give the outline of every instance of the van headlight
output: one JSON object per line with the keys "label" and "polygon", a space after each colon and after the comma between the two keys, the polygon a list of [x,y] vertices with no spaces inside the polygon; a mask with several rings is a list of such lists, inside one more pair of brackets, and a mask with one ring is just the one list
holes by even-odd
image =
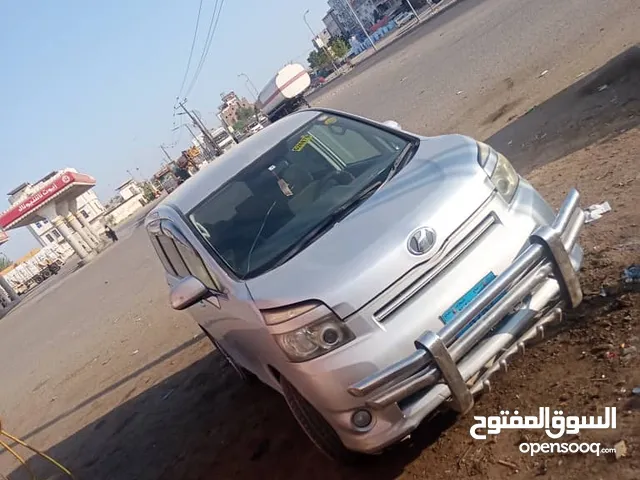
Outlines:
{"label": "van headlight", "polygon": [[481,142],[477,142],[478,146],[478,162],[488,175],[490,180],[497,190],[507,203],[511,203],[514,197],[519,184],[520,177],[506,157],[489,146]]}
{"label": "van headlight", "polygon": [[328,312],[316,321],[292,331],[281,334],[274,334],[274,338],[280,347],[290,360],[295,363],[307,361],[325,354],[340,347],[353,340],[355,336],[348,326],[326,307],[318,306]]}

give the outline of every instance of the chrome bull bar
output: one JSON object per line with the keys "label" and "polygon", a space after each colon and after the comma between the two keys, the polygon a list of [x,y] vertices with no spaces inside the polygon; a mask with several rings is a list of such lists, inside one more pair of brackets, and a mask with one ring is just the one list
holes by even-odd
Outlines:
{"label": "chrome bull bar", "polygon": [[[417,351],[399,361],[350,386],[348,390],[351,395],[361,397],[383,390],[366,402],[369,407],[379,409],[399,401],[414,393],[433,385],[443,378],[450,390],[454,409],[465,414],[473,405],[473,395],[478,388],[469,388],[456,364],[507,315],[511,312],[540,284],[552,274],[558,282],[561,304],[574,309],[582,300],[582,292],[577,273],[571,262],[570,255],[584,222],[584,213],[579,206],[579,193],[574,189],[568,194],[552,225],[540,227],[534,231],[530,238],[530,246],[501,274],[493,281],[450,323],[444,326],[438,333],[426,331],[414,343]],[[465,332],[459,336],[462,331],[502,293],[502,298]]]}

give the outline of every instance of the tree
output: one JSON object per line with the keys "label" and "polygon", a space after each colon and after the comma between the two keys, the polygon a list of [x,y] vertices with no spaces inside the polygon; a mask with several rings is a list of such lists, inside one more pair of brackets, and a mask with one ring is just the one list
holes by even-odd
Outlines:
{"label": "tree", "polygon": [[331,65],[331,60],[327,54],[325,50],[318,51],[314,49],[309,55],[307,60],[311,68],[315,70],[321,70]]}
{"label": "tree", "polygon": [[1,253],[0,254],[0,271],[1,271],[7,268],[13,264],[13,263],[5,254]]}
{"label": "tree", "polygon": [[350,45],[342,38],[333,38],[329,43],[329,47],[335,57],[341,58],[347,55],[350,50]]}
{"label": "tree", "polygon": [[144,182],[143,184],[142,182],[142,187],[145,200],[149,202],[153,201],[156,197],[155,191],[154,190],[150,182]]}
{"label": "tree", "polygon": [[253,121],[256,115],[256,111],[254,107],[240,107],[237,113],[238,120],[233,124],[233,128],[238,131],[243,131],[247,125]]}

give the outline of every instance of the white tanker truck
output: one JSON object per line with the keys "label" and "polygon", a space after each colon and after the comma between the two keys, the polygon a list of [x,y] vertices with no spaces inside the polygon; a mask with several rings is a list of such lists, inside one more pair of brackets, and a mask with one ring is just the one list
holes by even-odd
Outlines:
{"label": "white tanker truck", "polygon": [[305,68],[299,64],[289,64],[280,70],[267,84],[260,93],[258,99],[257,106],[268,119],[273,122],[299,109],[301,106],[310,106],[304,97],[304,94],[311,84],[311,79]]}

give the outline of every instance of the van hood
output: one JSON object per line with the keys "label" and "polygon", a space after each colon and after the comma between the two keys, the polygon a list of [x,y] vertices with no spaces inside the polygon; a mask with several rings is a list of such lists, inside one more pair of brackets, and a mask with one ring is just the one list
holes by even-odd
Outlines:
{"label": "van hood", "polygon": [[[422,139],[415,155],[395,176],[351,213],[305,249],[284,264],[258,277],[247,280],[247,286],[259,309],[284,306],[310,300],[319,301],[334,309],[340,316],[345,317],[356,311],[374,298],[419,263],[423,263],[436,254],[448,237],[488,199],[495,189],[477,161],[477,143],[473,139],[460,135],[448,135]],[[407,245],[410,235],[419,227],[428,227],[434,231],[436,238],[434,247],[426,254],[417,256],[409,252]]]}

